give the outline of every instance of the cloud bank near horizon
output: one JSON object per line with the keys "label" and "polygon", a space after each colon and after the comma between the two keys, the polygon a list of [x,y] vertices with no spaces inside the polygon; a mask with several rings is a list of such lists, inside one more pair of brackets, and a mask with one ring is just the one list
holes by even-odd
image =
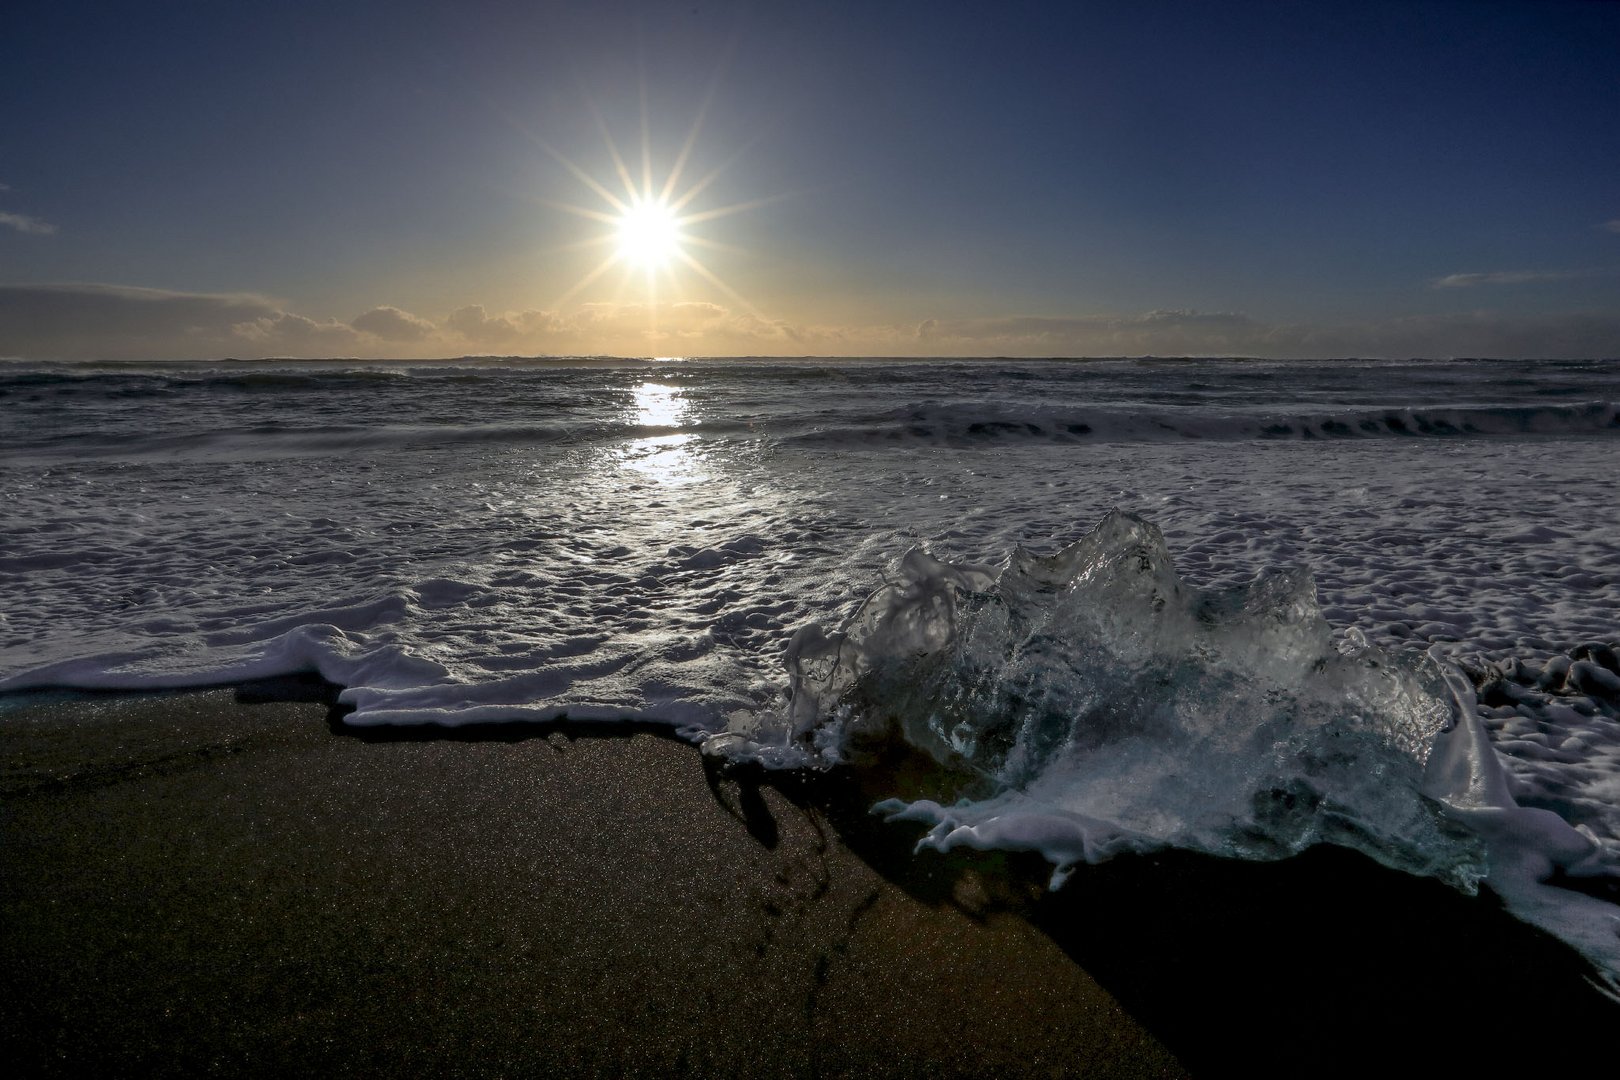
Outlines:
{"label": "cloud bank near horizon", "polygon": [[532,309],[496,313],[474,303],[435,319],[385,304],[346,321],[310,318],[258,294],[196,293],[101,284],[0,285],[0,356],[47,360],[212,359],[227,357],[415,359],[468,355],[765,355],[1248,356],[1281,358],[1494,356],[1532,358],[1620,358],[1620,314],[1593,313],[1529,316],[1482,311],[1334,325],[1268,323],[1245,314],[1169,310],[1132,314],[931,318],[912,326],[803,324],[763,317],[705,301],[657,305],[592,303],[567,312]]}

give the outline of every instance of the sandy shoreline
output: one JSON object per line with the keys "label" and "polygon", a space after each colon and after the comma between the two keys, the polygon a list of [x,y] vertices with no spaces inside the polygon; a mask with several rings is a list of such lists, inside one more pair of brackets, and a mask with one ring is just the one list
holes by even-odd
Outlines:
{"label": "sandy shoreline", "polygon": [[1389,1060],[1395,1034],[1416,1036],[1436,1063],[1498,1065],[1532,1049],[1492,1039],[1491,1018],[1532,1010],[1558,1026],[1559,1054],[1603,1045],[1620,1009],[1594,992],[1567,950],[1479,902],[1332,850],[1265,867],[1186,857],[1124,860],[1080,873],[1062,893],[1041,896],[1038,869],[994,857],[910,856],[913,833],[866,817],[861,794],[824,782],[714,775],[692,748],[645,732],[591,736],[570,728],[519,740],[511,730],[391,741],[333,733],[325,705],[216,690],[174,695],[16,698],[0,707],[0,986],[0,1052],[24,1074],[621,1075],[829,1075],[1164,1076],[1281,1066],[1331,1073]]}

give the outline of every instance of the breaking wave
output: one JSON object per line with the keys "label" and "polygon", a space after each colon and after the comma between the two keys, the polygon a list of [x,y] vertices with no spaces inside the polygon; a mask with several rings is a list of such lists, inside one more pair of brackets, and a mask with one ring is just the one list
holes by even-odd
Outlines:
{"label": "breaking wave", "polygon": [[1128,442],[1191,440],[1225,441],[1258,439],[1329,440],[1590,435],[1620,435],[1620,405],[1607,401],[1565,405],[1363,409],[1306,414],[1272,414],[1194,406],[1159,412],[1102,408],[1047,406],[1000,409],[963,404],[916,405],[831,424],[800,434],[789,441],[813,444],[931,442],[954,445],[1013,440]]}

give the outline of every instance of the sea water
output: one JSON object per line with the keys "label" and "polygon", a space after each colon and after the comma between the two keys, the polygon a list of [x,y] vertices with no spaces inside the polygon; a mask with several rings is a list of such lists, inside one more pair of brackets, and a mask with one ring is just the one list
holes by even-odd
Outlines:
{"label": "sea water", "polygon": [[669,723],[714,754],[792,769],[858,762],[862,739],[900,739],[977,784],[968,799],[889,801],[880,810],[929,824],[927,843],[1038,850],[1054,862],[1056,884],[1078,863],[1165,846],[1272,859],[1327,841],[1471,891],[1483,880],[1521,915],[1566,938],[1612,976],[1620,973],[1620,908],[1561,885],[1620,875],[1620,363],[1144,360],[633,360],[472,358],[438,363],[319,362],[78,364],[0,363],[0,688],[179,688],[311,670],[340,685],[351,723],[387,725],[638,718]]}

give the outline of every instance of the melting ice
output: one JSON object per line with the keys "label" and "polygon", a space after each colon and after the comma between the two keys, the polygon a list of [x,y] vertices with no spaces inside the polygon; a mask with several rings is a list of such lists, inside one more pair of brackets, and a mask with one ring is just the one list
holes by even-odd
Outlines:
{"label": "melting ice", "polygon": [[1179,579],[1159,528],[1139,517],[1114,511],[1082,540],[1048,558],[1017,550],[1003,569],[943,562],[916,548],[899,561],[888,580],[836,631],[806,626],[789,645],[790,697],[776,730],[720,737],[720,748],[770,760],[837,758],[853,741],[895,737],[994,783],[994,795],[955,803],[885,801],[878,809],[932,826],[923,844],[1039,851],[1055,864],[1054,886],[1078,863],[1170,846],[1244,858],[1281,858],[1323,841],[1351,847],[1397,869],[1441,878],[1470,893],[1485,879],[1520,915],[1554,929],[1612,972],[1620,968],[1613,906],[1542,884],[1548,877],[1613,874],[1597,838],[1547,810],[1520,807],[1481,723],[1470,679],[1435,651],[1384,651],[1353,630],[1337,639],[1318,607],[1314,583],[1306,570],[1268,570],[1240,587],[1199,589]]}

